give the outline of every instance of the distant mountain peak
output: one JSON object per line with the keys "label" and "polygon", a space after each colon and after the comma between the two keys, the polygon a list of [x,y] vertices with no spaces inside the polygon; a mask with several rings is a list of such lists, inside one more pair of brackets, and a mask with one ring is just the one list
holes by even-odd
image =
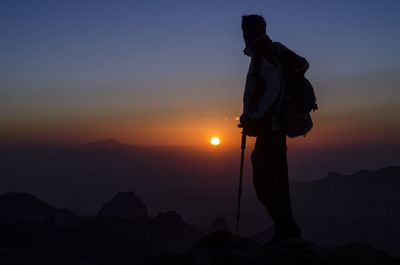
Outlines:
{"label": "distant mountain peak", "polygon": [[102,140],[101,140],[82,145],[80,147],[81,150],[88,151],[122,151],[130,148],[130,145],[121,142],[114,138],[107,138]]}
{"label": "distant mountain peak", "polygon": [[376,170],[360,170],[354,173],[350,174],[343,174],[335,172],[329,172],[326,179],[330,180],[347,179],[354,177],[360,177],[364,178],[369,177],[382,177],[380,176],[387,177],[400,177],[400,166],[388,166],[390,167],[386,167]]}
{"label": "distant mountain peak", "polygon": [[114,138],[107,138],[105,139],[104,139],[90,143],[88,144],[91,145],[104,145],[111,146],[120,145],[124,145],[123,143]]}

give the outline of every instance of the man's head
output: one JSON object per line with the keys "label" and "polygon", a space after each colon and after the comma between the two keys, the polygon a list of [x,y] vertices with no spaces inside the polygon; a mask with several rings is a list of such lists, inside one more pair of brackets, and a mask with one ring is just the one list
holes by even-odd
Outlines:
{"label": "man's head", "polygon": [[253,14],[251,15],[246,15],[242,16],[242,22],[241,26],[242,28],[243,36],[246,46],[249,46],[250,43],[256,39],[261,36],[266,35],[266,23],[265,19],[261,16],[259,15]]}

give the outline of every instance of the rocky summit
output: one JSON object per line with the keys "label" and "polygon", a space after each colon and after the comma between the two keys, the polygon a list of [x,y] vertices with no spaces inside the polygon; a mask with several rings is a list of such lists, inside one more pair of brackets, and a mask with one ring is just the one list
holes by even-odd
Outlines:
{"label": "rocky summit", "polygon": [[400,265],[400,259],[389,255],[385,252],[374,248],[372,245],[357,243],[349,243],[334,247],[325,248],[317,245],[310,241],[296,240],[290,240],[275,244],[260,244],[255,242],[248,238],[241,238],[237,239],[234,235],[224,231],[218,231],[208,235],[197,243],[194,247],[184,252],[176,254],[169,253],[165,253],[149,260],[146,265],[226,265],[224,264],[234,265],[324,265]]}

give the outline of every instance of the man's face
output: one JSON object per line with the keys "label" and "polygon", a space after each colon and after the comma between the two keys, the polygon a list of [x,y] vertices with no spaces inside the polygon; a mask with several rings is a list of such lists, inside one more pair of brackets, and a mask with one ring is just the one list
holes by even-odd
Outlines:
{"label": "man's face", "polygon": [[249,39],[249,35],[247,31],[243,29],[242,28],[242,32],[244,43],[245,41],[245,46],[247,47],[250,42]]}

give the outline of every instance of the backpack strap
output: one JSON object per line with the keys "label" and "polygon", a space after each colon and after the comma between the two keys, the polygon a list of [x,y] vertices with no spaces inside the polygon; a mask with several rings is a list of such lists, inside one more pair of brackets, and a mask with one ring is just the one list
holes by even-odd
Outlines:
{"label": "backpack strap", "polygon": [[255,88],[250,98],[249,104],[250,108],[250,111],[253,112],[257,110],[257,107],[261,100],[265,91],[265,80],[261,77],[260,72],[261,62],[263,57],[262,54],[256,54],[253,59],[252,66],[252,74],[254,75],[255,81]]}
{"label": "backpack strap", "polygon": [[[266,82],[262,77],[260,73],[261,64],[263,59],[267,60],[267,61],[275,66],[279,64],[278,68],[279,72],[281,72],[280,67],[280,63],[275,56],[274,61],[275,62],[271,62],[271,59],[266,58],[264,54],[261,52],[254,56],[253,61],[253,66],[252,73],[254,76],[256,81],[255,88],[251,96],[249,101],[250,107],[249,109],[251,112],[256,111],[259,104],[262,99],[265,92]],[[258,131],[261,133],[269,132],[273,117],[276,112],[277,112],[276,107],[279,102],[281,102],[280,97],[281,99],[282,85],[279,92],[279,93],[276,99],[272,103],[269,109],[264,113],[263,117],[256,121],[255,125]],[[281,78],[281,73],[280,74],[280,80]]]}
{"label": "backpack strap", "polygon": [[[260,72],[261,63],[263,58],[267,60],[270,63],[278,68],[280,75],[281,85],[283,80],[282,75],[282,70],[281,63],[275,47],[275,43],[271,42],[274,52],[273,56],[268,56],[266,53],[269,51],[263,50],[259,51],[254,57],[253,62],[253,73],[256,80],[256,86],[254,91],[250,99],[250,106],[253,108],[252,111],[256,111],[256,107],[261,99],[265,91],[265,85],[266,81],[261,77]],[[271,106],[271,109],[275,109],[275,103],[279,100],[275,100]],[[277,99],[278,99],[282,89],[280,91]]]}
{"label": "backpack strap", "polygon": [[279,44],[275,42],[273,42],[274,55],[276,59],[276,66],[278,69],[280,74],[281,86],[281,88],[284,83],[284,74],[283,61],[282,59],[283,55],[280,47],[278,46]]}

